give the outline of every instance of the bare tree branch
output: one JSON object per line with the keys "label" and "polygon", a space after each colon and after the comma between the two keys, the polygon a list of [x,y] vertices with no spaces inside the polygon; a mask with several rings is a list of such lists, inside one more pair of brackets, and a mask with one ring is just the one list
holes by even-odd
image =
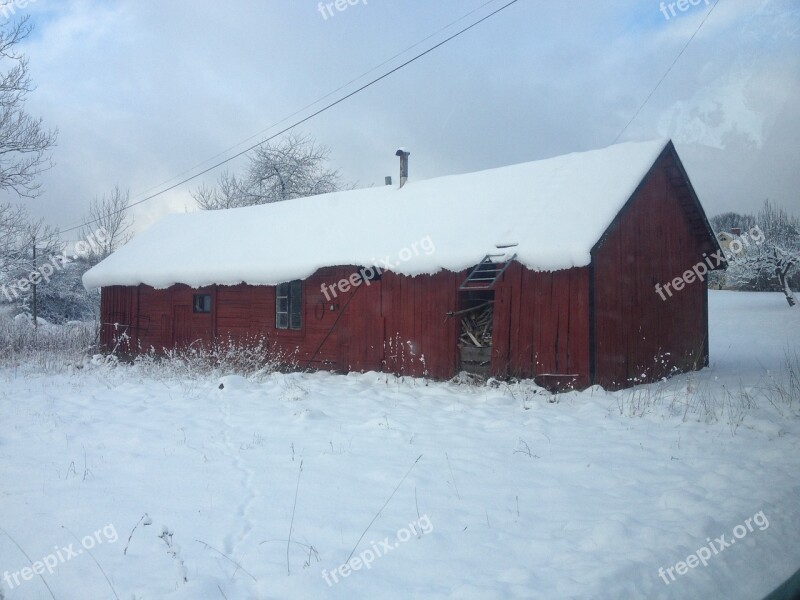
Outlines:
{"label": "bare tree branch", "polygon": [[336,191],[340,189],[340,176],[338,171],[329,169],[325,166],[330,153],[329,149],[319,145],[309,136],[291,134],[275,145],[267,144],[256,149],[252,155],[245,175],[241,179],[227,172],[221,175],[215,188],[203,186],[192,192],[192,196],[201,208],[207,210],[223,209],[270,203]]}
{"label": "bare tree branch", "polygon": [[24,207],[6,203],[0,205],[0,283],[11,282],[25,277],[34,270],[33,247],[35,243],[37,250],[37,254],[41,257],[57,254],[61,247],[58,230],[44,224],[43,220],[31,221]]}
{"label": "bare tree branch", "polygon": [[32,27],[29,23],[29,17],[14,22],[10,21],[0,28],[0,95],[0,189],[12,190],[21,197],[35,198],[41,191],[38,176],[53,166],[49,154],[56,141],[58,131],[44,128],[42,120],[33,117],[23,110],[27,94],[33,90],[28,74],[28,63],[26,58],[16,51],[16,46],[30,34]]}
{"label": "bare tree branch", "polygon": [[104,194],[102,198],[96,198],[90,203],[88,216],[84,220],[93,225],[84,227],[81,231],[82,238],[86,238],[97,230],[102,230],[103,239],[95,238],[100,249],[96,256],[92,257],[91,262],[102,260],[131,239],[132,234],[130,230],[132,223],[127,211],[129,204],[129,190],[122,192],[117,184],[108,195]]}

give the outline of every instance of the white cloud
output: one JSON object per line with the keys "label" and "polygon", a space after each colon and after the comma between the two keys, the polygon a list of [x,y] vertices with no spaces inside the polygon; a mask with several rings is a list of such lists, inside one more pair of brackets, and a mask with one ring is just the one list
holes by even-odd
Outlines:
{"label": "white cloud", "polygon": [[[38,29],[25,46],[37,90],[30,96],[29,109],[62,132],[54,157],[58,165],[44,178],[47,194],[32,205],[32,210],[65,227],[78,221],[88,200],[118,184],[136,196],[257,133],[479,5],[484,0],[407,0],[402,3],[368,3],[324,21],[312,0],[224,5],[209,0],[144,3],[132,0],[59,2],[42,0],[31,5]],[[665,22],[656,3],[622,0],[615,3],[520,3],[302,127],[331,148],[335,164],[349,180],[378,185],[396,170],[394,151],[402,143],[412,150],[411,176],[420,178],[497,166],[610,144],[661,76],[702,19],[701,10]],[[631,139],[672,136],[687,152],[686,163],[696,187],[706,191],[708,212],[741,208],[751,201],[753,185],[778,202],[788,202],[800,184],[796,168],[767,173],[749,170],[747,186],[730,182],[743,173],[717,167],[755,160],[751,155],[796,157],[797,147],[798,108],[792,97],[800,56],[797,0],[726,0],[721,3],[625,136]],[[137,208],[138,226],[191,204],[188,185]],[[733,190],[717,199],[717,190]]]}

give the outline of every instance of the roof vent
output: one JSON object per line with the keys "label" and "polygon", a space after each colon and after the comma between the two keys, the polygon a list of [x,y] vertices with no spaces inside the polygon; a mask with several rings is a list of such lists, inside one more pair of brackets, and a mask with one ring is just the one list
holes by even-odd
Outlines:
{"label": "roof vent", "polygon": [[386,176],[385,179],[385,186],[390,186],[393,184],[392,177],[390,176]]}

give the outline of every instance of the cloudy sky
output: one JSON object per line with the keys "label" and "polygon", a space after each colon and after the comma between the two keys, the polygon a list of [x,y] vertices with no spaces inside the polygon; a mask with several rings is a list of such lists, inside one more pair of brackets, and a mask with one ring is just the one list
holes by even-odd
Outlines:
{"label": "cloudy sky", "polygon": [[[766,198],[800,213],[800,3],[796,0],[720,0],[709,16],[715,0],[690,0],[697,5],[646,0],[548,2],[520,0],[484,23],[300,127],[331,149],[331,162],[349,183],[382,185],[384,175],[397,175],[395,151],[401,145],[411,150],[411,178],[420,179],[483,169],[611,145],[708,15],[688,48],[620,140],[672,137],[709,215],[728,210],[753,210]],[[30,14],[36,29],[23,45],[37,89],[28,97],[27,110],[60,130],[54,168],[43,177],[44,195],[26,202],[33,213],[64,229],[79,224],[88,202],[119,183],[135,201],[271,135],[506,4],[509,0],[360,0],[341,11],[312,0],[268,0],[239,2],[108,0],[5,0],[9,5],[0,20]],[[219,169],[145,203],[133,210],[138,230],[165,213],[196,209],[189,192],[202,182],[214,183]],[[227,168],[240,171],[244,159],[236,159]],[[304,108],[341,87],[323,102]]]}

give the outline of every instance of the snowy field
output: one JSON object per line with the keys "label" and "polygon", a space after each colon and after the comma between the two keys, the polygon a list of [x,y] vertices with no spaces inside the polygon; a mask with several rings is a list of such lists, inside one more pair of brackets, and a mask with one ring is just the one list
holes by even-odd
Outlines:
{"label": "snowy field", "polygon": [[0,595],[8,599],[94,599],[441,598],[485,600],[515,598],[700,598],[759,599],[800,568],[800,383],[791,384],[785,355],[800,353],[800,310],[788,308],[782,294],[710,293],[711,368],[616,394],[597,389],[551,397],[528,382],[479,386],[400,379],[387,375],[275,374],[251,382],[235,376],[175,377],[173,368],[87,365],[39,373],[31,364],[0,369]]}

